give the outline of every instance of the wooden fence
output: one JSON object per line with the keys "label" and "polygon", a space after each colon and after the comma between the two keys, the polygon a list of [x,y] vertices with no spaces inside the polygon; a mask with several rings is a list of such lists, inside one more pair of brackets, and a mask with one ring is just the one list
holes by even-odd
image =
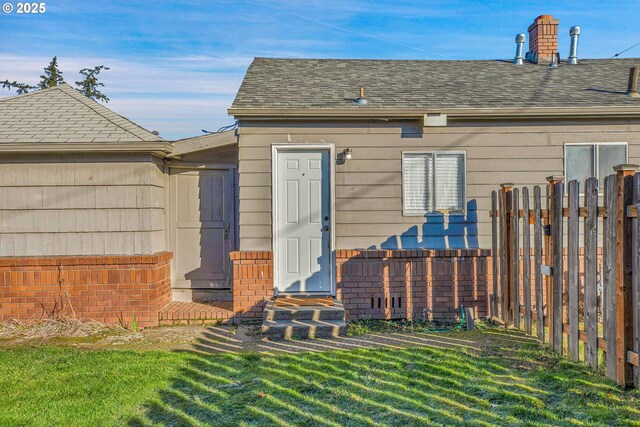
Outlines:
{"label": "wooden fence", "polygon": [[503,184],[501,190],[492,192],[492,243],[493,279],[489,303],[492,319],[499,323],[521,329],[547,343],[558,353],[566,355],[573,361],[582,361],[595,370],[603,363],[608,377],[622,386],[640,386],[638,351],[640,336],[640,295],[638,291],[640,279],[640,234],[638,230],[638,213],[640,205],[640,174],[636,165],[621,165],[614,168],[616,173],[605,178],[601,189],[597,178],[589,178],[583,183],[572,181],[565,185],[561,177],[550,177],[543,196],[539,186],[534,186],[531,195],[527,187],[519,189],[510,184]]}

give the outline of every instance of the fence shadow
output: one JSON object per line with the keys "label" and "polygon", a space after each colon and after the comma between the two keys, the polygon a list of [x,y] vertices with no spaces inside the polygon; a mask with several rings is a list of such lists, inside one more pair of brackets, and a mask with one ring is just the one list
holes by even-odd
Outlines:
{"label": "fence shadow", "polygon": [[[127,420],[128,426],[161,425],[191,426],[200,425],[231,426],[240,425],[365,425],[514,425],[528,419],[546,425],[563,425],[578,424],[587,416],[595,425],[638,417],[631,406],[625,406],[616,388],[599,380],[578,365],[565,366],[531,340],[512,341],[509,332],[496,332],[500,336],[493,345],[470,340],[471,345],[456,345],[456,341],[466,341],[464,335],[452,340],[454,346],[412,346],[413,335],[408,337],[409,343],[391,348],[270,354],[256,353],[220,354],[184,353],[178,373],[155,397],[143,405],[141,414]],[[581,396],[597,396],[601,404],[597,412],[587,401],[575,398],[577,392]],[[219,342],[215,339],[203,338],[200,344],[213,347]],[[445,342],[450,338],[441,336],[440,341]],[[429,335],[416,334],[420,339]],[[404,336],[393,335],[402,341]]]}

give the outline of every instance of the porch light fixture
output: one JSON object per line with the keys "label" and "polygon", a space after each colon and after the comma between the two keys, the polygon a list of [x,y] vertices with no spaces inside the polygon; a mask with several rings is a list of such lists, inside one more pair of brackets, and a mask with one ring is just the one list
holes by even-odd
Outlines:
{"label": "porch light fixture", "polygon": [[351,160],[352,158],[352,150],[351,148],[347,148],[343,150],[343,156],[344,160]]}

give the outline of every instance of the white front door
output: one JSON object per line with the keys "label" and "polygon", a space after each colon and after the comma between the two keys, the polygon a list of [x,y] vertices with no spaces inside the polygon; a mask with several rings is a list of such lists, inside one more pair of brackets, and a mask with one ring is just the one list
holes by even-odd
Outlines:
{"label": "white front door", "polygon": [[331,232],[330,175],[330,149],[282,149],[274,151],[276,164],[275,219],[275,251],[274,260],[276,267],[276,288],[279,293],[321,293],[328,294],[332,291],[331,280]]}

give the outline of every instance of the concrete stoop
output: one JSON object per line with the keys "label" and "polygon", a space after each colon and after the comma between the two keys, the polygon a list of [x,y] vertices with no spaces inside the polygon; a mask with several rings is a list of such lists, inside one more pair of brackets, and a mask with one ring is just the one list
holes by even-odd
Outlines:
{"label": "concrete stoop", "polygon": [[285,307],[276,306],[274,298],[266,304],[263,315],[262,334],[266,337],[276,340],[338,337],[346,335],[346,325],[344,308],[341,301],[335,300],[333,306],[317,306],[313,305],[307,306]]}

